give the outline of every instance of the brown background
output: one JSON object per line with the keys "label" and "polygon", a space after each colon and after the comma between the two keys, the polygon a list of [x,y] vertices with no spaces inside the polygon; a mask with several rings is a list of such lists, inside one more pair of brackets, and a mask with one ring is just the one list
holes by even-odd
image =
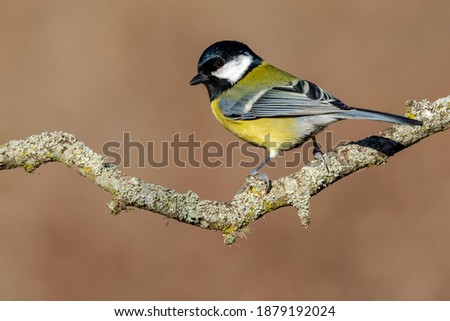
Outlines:
{"label": "brown background", "polygon": [[[230,247],[224,246],[220,234],[171,221],[152,213],[136,210],[112,217],[105,206],[111,196],[60,164],[47,164],[31,176],[22,170],[0,172],[0,299],[82,300],[103,299],[127,300],[254,299],[267,300],[450,299],[450,222],[449,133],[440,133],[391,158],[386,165],[363,171],[341,181],[317,195],[312,202],[312,226],[307,230],[302,229],[293,207],[279,210],[250,226],[247,237]],[[195,73],[198,56],[210,43],[223,39],[236,39],[247,42],[255,51],[277,66],[319,84],[349,104],[402,114],[406,99],[436,99],[450,94],[450,5],[449,1],[261,1],[0,1],[0,133],[1,143],[46,131],[60,130],[72,133],[99,153],[106,141],[121,140],[122,132],[131,132],[133,140],[163,142],[179,131],[182,138],[194,131],[199,141],[216,140],[224,144],[237,140],[215,121],[210,111],[205,88],[189,87],[188,82]],[[172,164],[164,169],[137,168],[137,155],[132,154],[132,167],[124,170],[128,174],[184,192],[189,189],[208,199],[229,200],[240,186],[248,170],[237,166],[242,157],[237,153],[233,168],[178,168]],[[335,140],[356,140],[386,128],[387,124],[365,121],[348,121],[331,126]],[[294,171],[279,166],[265,171],[274,178]]]}

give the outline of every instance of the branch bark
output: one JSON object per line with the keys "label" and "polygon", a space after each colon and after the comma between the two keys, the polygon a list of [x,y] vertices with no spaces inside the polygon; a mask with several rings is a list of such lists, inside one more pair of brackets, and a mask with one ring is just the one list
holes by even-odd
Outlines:
{"label": "branch bark", "polygon": [[176,220],[203,228],[222,232],[225,244],[232,244],[239,236],[242,229],[252,222],[275,209],[286,206],[293,206],[297,209],[302,225],[306,228],[310,222],[310,198],[322,190],[342,178],[366,167],[380,165],[386,162],[389,157],[431,135],[450,128],[450,96],[431,103],[425,100],[421,102],[411,101],[407,102],[407,116],[423,120],[423,126],[409,126],[395,125],[375,135],[356,142],[351,142],[338,147],[324,155],[328,168],[328,172],[322,162],[312,161],[295,173],[272,182],[272,189],[267,193],[265,183],[254,177],[247,177],[246,185],[242,193],[238,194],[229,202],[219,202],[201,199],[192,191],[183,194],[169,188],[145,182],[138,178],[125,175],[116,166],[109,163],[100,155],[94,152],[71,134],[60,132],[44,133],[32,136],[24,140],[13,140],[0,147],[0,170],[12,169],[21,167],[31,173],[43,164],[56,161],[64,164],[111,194],[112,200],[108,206],[112,214],[118,214],[130,206],[154,212]]}

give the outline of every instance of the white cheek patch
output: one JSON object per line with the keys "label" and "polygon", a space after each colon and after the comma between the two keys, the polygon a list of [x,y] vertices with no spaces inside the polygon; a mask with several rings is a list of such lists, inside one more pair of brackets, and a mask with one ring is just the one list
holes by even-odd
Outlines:
{"label": "white cheek patch", "polygon": [[228,62],[223,66],[214,72],[212,72],[212,75],[218,78],[227,80],[233,84],[240,80],[245,73],[252,62],[252,58],[253,57],[243,54]]}

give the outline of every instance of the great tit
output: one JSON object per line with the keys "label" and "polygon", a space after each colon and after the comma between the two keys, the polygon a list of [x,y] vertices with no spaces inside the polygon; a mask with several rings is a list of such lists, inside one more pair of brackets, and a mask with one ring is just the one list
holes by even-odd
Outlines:
{"label": "great tit", "polygon": [[330,124],[343,119],[364,119],[382,121],[407,125],[422,125],[420,121],[396,115],[349,106],[312,82],[298,78],[269,64],[254,52],[245,44],[240,42],[227,40],[214,43],[205,50],[200,57],[198,64],[198,74],[190,81],[190,85],[204,84],[208,90],[213,114],[224,127],[243,140],[257,146],[266,148],[270,155],[252,171],[250,175],[256,175],[261,168],[282,151],[286,151],[301,145],[311,137],[316,148],[315,135]]}

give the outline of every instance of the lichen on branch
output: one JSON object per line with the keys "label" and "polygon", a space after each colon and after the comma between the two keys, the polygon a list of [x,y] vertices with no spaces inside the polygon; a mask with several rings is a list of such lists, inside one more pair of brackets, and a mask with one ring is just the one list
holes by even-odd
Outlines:
{"label": "lichen on branch", "polygon": [[153,212],[189,224],[203,228],[223,232],[225,244],[232,244],[247,225],[268,213],[285,206],[292,206],[296,208],[302,225],[306,227],[310,224],[310,198],[322,190],[342,178],[366,167],[381,165],[398,152],[435,133],[446,130],[450,127],[450,96],[431,103],[425,100],[420,102],[412,101],[407,102],[407,116],[423,120],[423,126],[413,126],[395,125],[373,136],[355,142],[351,142],[338,147],[324,155],[327,166],[318,161],[312,161],[293,174],[283,177],[272,182],[272,188],[268,191],[264,181],[252,176],[247,177],[244,189],[229,202],[219,202],[201,199],[193,192],[181,193],[169,188],[145,182],[138,178],[128,176],[120,171],[118,167],[107,162],[104,157],[94,152],[82,142],[77,140],[74,135],[62,132],[47,132],[31,136],[24,140],[14,140],[0,146],[0,170],[23,168],[28,172],[32,172],[42,165],[49,162],[59,162],[64,164],[111,194],[112,200],[108,206],[112,214],[118,214],[129,206]]}

